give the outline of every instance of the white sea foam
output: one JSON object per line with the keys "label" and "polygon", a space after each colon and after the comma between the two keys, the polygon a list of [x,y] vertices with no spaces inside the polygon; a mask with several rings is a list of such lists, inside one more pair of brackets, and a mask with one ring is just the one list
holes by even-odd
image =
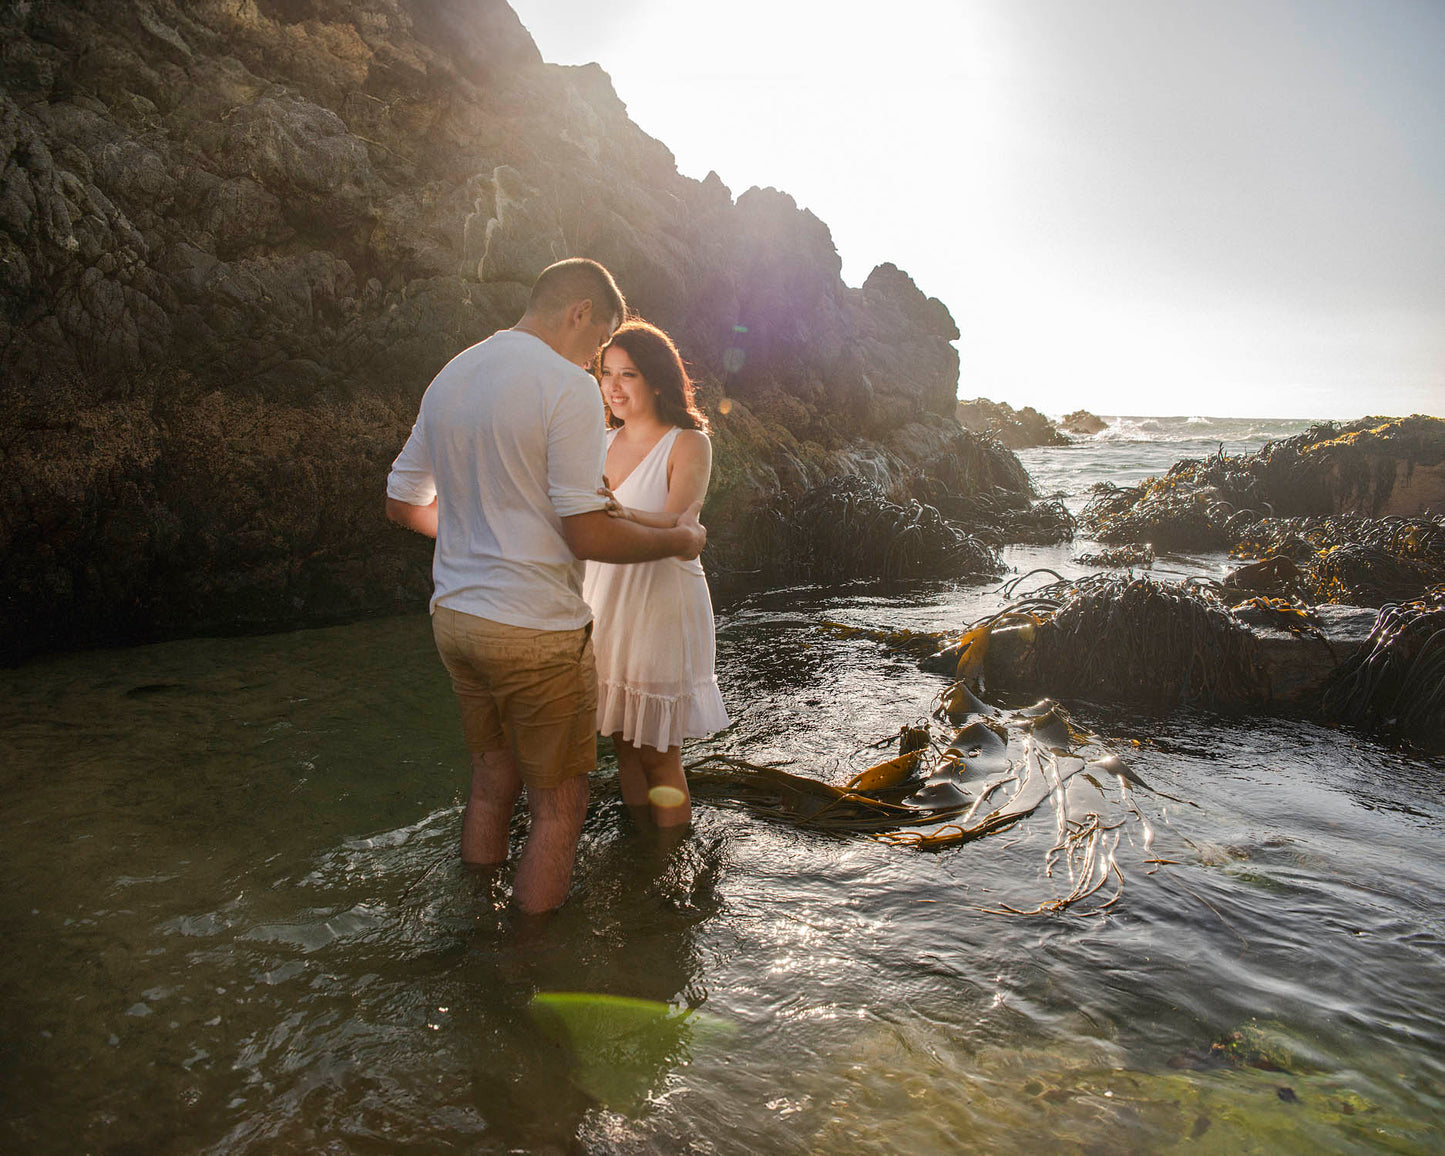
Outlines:
{"label": "white sea foam", "polygon": [[1315,423],[1307,420],[1284,420],[1244,419],[1195,416],[1182,417],[1134,416],[1121,415],[1102,418],[1107,424],[1105,429],[1081,441],[1089,443],[1142,442],[1195,443],[1200,448],[1197,452],[1213,451],[1223,442],[1227,453],[1249,452],[1269,441],[1276,441],[1303,431]]}

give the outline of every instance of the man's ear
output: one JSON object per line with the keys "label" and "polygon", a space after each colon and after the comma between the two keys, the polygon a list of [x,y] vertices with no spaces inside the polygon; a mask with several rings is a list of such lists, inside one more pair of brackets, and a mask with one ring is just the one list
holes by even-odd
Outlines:
{"label": "man's ear", "polygon": [[574,327],[580,328],[590,322],[592,315],[593,301],[589,298],[574,303],[569,312],[568,319]]}

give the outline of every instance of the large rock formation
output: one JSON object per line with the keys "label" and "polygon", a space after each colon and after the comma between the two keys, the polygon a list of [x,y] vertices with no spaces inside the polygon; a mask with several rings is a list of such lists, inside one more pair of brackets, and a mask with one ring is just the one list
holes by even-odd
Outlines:
{"label": "large rock formation", "polygon": [[1254,519],[1353,516],[1371,519],[1445,515],[1445,419],[1420,414],[1400,419],[1370,417],[1342,425],[1326,423],[1247,455],[1234,457],[1223,454],[1177,462],[1162,478],[1151,478],[1127,490],[1101,483],[1083,514],[1087,531],[1105,543],[1147,543],[1167,549],[1206,550],[1233,548]]}
{"label": "large rock formation", "polygon": [[319,621],[423,603],[429,544],[388,526],[380,515],[383,480],[431,376],[451,355],[519,316],[532,277],[559,256],[589,255],[612,267],[635,309],[675,333],[715,409],[725,391],[731,403],[718,419],[710,562],[726,569],[736,526],[760,494],[801,490],[847,469],[897,489],[910,468],[952,444],[957,331],[946,309],[892,265],[881,265],[858,290],[844,286],[828,227],[782,192],[754,188],[735,199],[714,174],[700,182],[679,175],[669,149],[634,126],[601,69],[550,66],[502,0],[136,0],[37,0],[0,9],[4,87],[0,91],[0,453],[6,492],[0,518],[1,658],[72,644]]}
{"label": "large rock formation", "polygon": [[1071,439],[1064,434],[1044,415],[1032,407],[1027,406],[1017,411],[1007,403],[994,401],[984,398],[957,401],[955,413],[959,423],[969,430],[994,436],[1006,447],[1013,449],[1070,444]]}

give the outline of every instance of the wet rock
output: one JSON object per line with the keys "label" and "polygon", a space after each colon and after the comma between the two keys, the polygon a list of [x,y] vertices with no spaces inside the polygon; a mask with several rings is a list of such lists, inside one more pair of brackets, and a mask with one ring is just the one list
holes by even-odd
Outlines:
{"label": "wet rock", "polygon": [[1015,411],[1009,404],[981,398],[957,402],[956,415],[960,424],[975,432],[991,434],[1010,449],[1069,444],[1070,439],[1059,431],[1047,417],[1030,407]]}
{"label": "wet rock", "polygon": [[1107,429],[1107,423],[1097,416],[1086,410],[1080,409],[1064,416],[1058,423],[1058,428],[1067,433],[1080,436],[1091,436]]}
{"label": "wet rock", "polygon": [[1424,517],[1445,513],[1445,419],[1416,415],[1401,419],[1366,418],[1343,425],[1326,424],[1248,455],[1234,457],[1222,454],[1177,462],[1165,475],[1126,489],[1102,484],[1082,516],[1084,524],[1097,539],[1108,543],[1149,542],[1157,549],[1228,549],[1263,518]]}
{"label": "wet rock", "polygon": [[[1027,623],[993,630],[987,652],[986,681],[1022,691],[1083,695],[1136,706],[1168,707],[1181,702],[1204,701],[1216,706],[1299,706],[1315,709],[1343,666],[1362,652],[1376,619],[1375,611],[1359,607],[1321,606],[1313,611],[1318,630],[1302,632],[1262,622],[1246,624],[1198,596],[1146,580],[1117,579],[1099,584],[1042,628]],[[1168,631],[1163,621],[1180,615],[1201,623],[1192,652],[1175,653],[1163,640]],[[1186,599],[1198,604],[1185,609]]]}

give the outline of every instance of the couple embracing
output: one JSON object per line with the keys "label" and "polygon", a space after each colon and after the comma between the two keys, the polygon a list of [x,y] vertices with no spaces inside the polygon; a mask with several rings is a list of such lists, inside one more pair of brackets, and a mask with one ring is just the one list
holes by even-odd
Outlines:
{"label": "couple embracing", "polygon": [[538,278],[523,319],[454,357],[428,386],[414,427],[387,480],[387,517],[436,540],[431,608],[435,642],[459,700],[472,773],[461,838],[462,859],[472,865],[504,863],[514,805],[525,785],[532,823],[514,881],[513,900],[527,914],[551,910],[566,899],[600,731],[613,737],[624,801],[637,817],[676,831],[690,822],[690,801],[681,761],[681,742],[728,725],[714,672],[713,614],[699,556],[707,536],[697,518],[711,473],[711,448],[684,364],[667,334],[643,321],[627,319],[625,300],[605,267],[584,258],[549,265]]}

